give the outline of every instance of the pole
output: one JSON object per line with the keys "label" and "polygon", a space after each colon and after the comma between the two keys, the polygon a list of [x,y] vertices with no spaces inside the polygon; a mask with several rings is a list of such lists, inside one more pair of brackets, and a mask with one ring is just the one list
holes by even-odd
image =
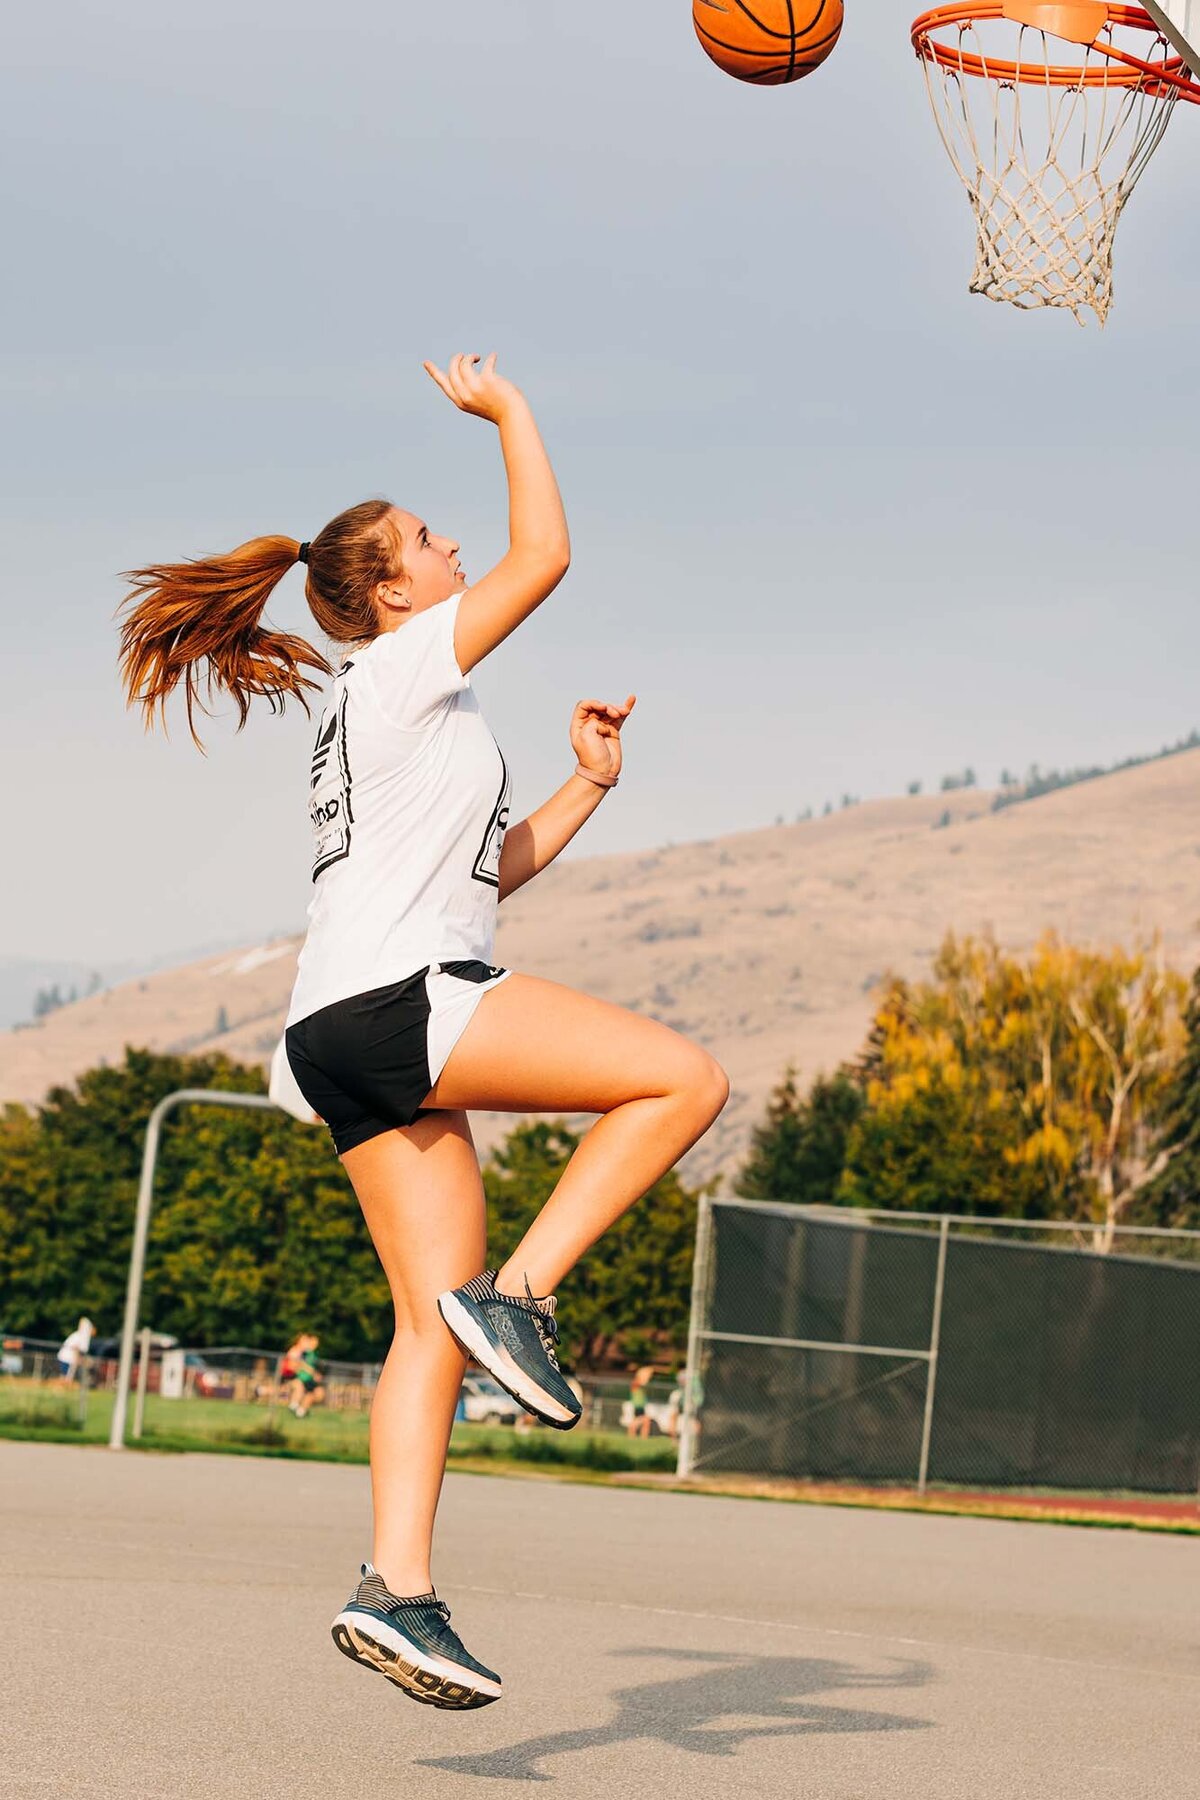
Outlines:
{"label": "pole", "polygon": [[923,1495],[926,1491],[931,1440],[937,1367],[944,1292],[950,1217],[942,1214],[940,1221],[932,1321],[927,1370],[927,1383],[919,1465],[918,1492]]}
{"label": "pole", "polygon": [[145,1325],[138,1334],[139,1350],[138,1372],[132,1435],[135,1439],[141,1439],[143,1432],[145,1405],[151,1349],[151,1329]]}
{"label": "pole", "polygon": [[80,1426],[81,1430],[87,1430],[88,1396],[90,1385],[90,1374],[91,1358],[90,1353],[84,1353],[80,1359],[79,1402]]}
{"label": "pole", "polygon": [[703,1315],[707,1302],[712,1229],[712,1197],[706,1194],[700,1198],[694,1255],[683,1398],[679,1428],[677,1478],[684,1479],[691,1475],[695,1462],[695,1437],[697,1422],[696,1394],[698,1390],[699,1360]]}
{"label": "pole", "polygon": [[274,1109],[274,1103],[267,1096],[214,1090],[182,1089],[167,1095],[152,1111],[147,1127],[136,1207],[134,1233],[130,1259],[116,1391],[108,1447],[118,1450],[124,1448],[126,1419],[141,1290],[152,1205],[154,1176],[163,1121],[170,1110],[185,1103],[239,1106]]}

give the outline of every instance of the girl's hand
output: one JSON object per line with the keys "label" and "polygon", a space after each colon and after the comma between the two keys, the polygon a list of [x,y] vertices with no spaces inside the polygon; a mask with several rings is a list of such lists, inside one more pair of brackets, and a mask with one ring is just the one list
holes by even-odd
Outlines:
{"label": "girl's hand", "polygon": [[636,696],[631,694],[623,705],[616,706],[595,700],[585,700],[577,704],[571,721],[570,740],[578,763],[596,773],[611,776],[619,775],[622,764],[621,729],[636,703]]}
{"label": "girl's hand", "polygon": [[428,360],[422,366],[445,395],[461,410],[499,424],[507,411],[514,405],[523,401],[522,393],[514,384],[496,373],[496,354],[492,353],[482,364],[479,355],[459,354],[452,357],[445,373]]}

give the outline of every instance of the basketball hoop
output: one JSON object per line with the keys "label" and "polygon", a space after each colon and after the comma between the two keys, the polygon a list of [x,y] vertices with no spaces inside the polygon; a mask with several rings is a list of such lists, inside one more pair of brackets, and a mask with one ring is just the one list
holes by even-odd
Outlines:
{"label": "basketball hoop", "polygon": [[963,0],[926,11],[914,22],[911,33],[943,142],[964,184],[976,219],[976,260],[969,291],[1025,308],[1067,306],[1081,324],[1088,306],[1102,325],[1112,300],[1112,242],[1121,210],[1165,131],[1177,99],[1200,102],[1200,86],[1147,13],[1137,6],[1094,0]]}

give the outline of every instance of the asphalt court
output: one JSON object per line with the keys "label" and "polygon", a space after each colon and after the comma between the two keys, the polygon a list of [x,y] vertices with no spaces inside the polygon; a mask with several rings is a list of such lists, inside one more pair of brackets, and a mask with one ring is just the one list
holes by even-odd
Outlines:
{"label": "asphalt court", "polygon": [[7,1656],[0,1691],[0,1795],[15,1800],[311,1800],[518,1794],[541,1782],[570,1800],[687,1796],[803,1800],[1140,1800],[1192,1793],[1200,1696],[1200,1548],[1194,1539],[1098,1529],[896,1514],[463,1475],[448,1477],[440,1527],[438,1582],[467,1645],[504,1675],[501,1703],[465,1717],[419,1707],[337,1655],[327,1633],[368,1545],[369,1487],[364,1468],[202,1455],[183,1457],[0,1442],[0,1577]]}

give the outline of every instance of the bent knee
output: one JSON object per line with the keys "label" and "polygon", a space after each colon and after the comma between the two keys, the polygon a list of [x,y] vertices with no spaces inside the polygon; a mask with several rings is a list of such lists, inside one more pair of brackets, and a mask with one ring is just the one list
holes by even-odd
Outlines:
{"label": "bent knee", "polygon": [[712,1103],[712,1116],[714,1120],[724,1108],[730,1096],[731,1086],[729,1077],[723,1066],[712,1057],[708,1057],[708,1096]]}
{"label": "bent knee", "polygon": [[696,1046],[692,1046],[684,1083],[687,1093],[694,1101],[699,1112],[711,1122],[718,1116],[729,1098],[730,1086],[728,1075],[720,1063],[708,1053]]}

